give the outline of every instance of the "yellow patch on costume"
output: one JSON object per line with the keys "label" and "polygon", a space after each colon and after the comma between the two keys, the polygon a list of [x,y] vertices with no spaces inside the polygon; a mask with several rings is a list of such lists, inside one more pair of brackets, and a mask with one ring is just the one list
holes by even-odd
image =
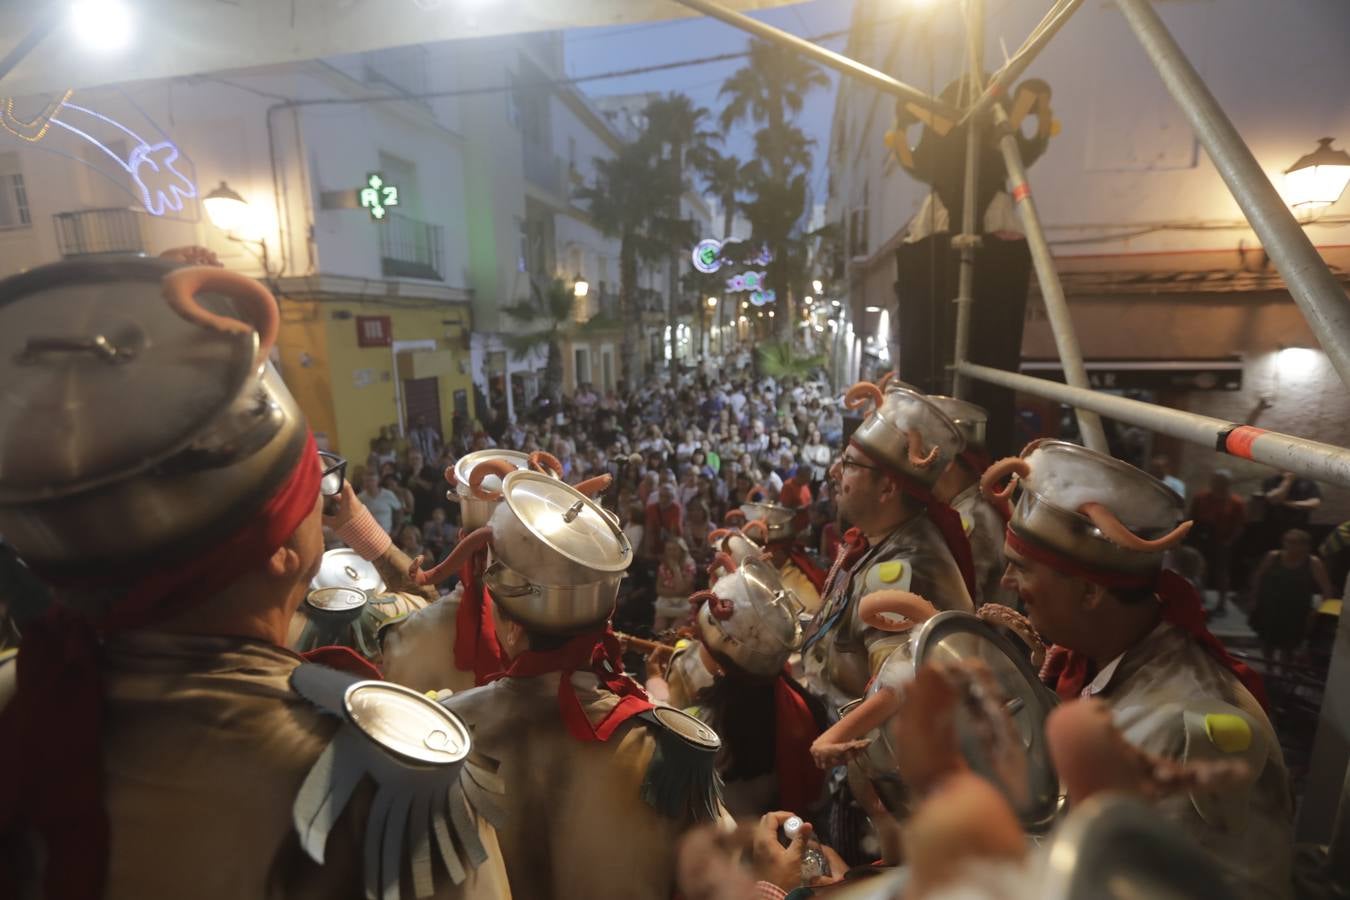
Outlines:
{"label": "yellow patch on costume", "polygon": [[1205,716],[1204,723],[1207,734],[1212,744],[1225,753],[1242,753],[1250,747],[1252,742],[1252,734],[1251,727],[1245,719],[1237,715],[1220,713],[1213,713]]}
{"label": "yellow patch on costume", "polygon": [[888,584],[892,584],[900,580],[904,573],[905,567],[905,562],[898,560],[891,560],[879,564],[876,568],[878,579],[883,583]]}

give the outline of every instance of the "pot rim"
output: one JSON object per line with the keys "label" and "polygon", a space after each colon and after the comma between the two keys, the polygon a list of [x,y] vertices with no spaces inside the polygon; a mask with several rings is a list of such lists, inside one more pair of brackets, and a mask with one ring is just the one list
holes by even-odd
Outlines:
{"label": "pot rim", "polygon": [[[1037,450],[1048,447],[1057,450],[1067,450],[1071,455],[1084,456],[1100,462],[1112,469],[1137,480],[1140,474],[1148,475],[1135,467],[1113,457],[1097,453],[1079,445],[1056,439],[1040,439],[1027,446],[1021,456],[1024,460]],[[1058,504],[1047,498],[1044,493],[1031,487],[1025,479],[1017,478],[1018,490],[1027,492],[1036,498],[1038,502],[1058,512],[1083,522],[1095,533],[1101,533],[1086,515]],[[1149,476],[1151,489],[1162,492],[1180,508],[1184,509],[1184,499],[1175,491],[1159,480]]]}

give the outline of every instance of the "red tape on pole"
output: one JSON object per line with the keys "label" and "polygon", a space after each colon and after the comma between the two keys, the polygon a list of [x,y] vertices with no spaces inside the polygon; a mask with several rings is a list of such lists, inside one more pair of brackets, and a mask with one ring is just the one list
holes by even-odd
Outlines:
{"label": "red tape on pole", "polygon": [[1252,446],[1259,437],[1267,433],[1267,430],[1251,426],[1237,426],[1227,435],[1224,448],[1227,453],[1248,460],[1252,459],[1251,452]]}

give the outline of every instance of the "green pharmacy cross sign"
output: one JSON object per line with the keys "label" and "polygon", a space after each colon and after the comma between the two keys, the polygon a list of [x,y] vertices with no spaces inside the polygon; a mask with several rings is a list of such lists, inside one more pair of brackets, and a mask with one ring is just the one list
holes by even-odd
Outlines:
{"label": "green pharmacy cross sign", "polygon": [[360,205],[368,210],[372,218],[377,221],[383,220],[389,208],[399,206],[399,191],[397,187],[386,183],[379,173],[371,173],[368,177],[366,184],[359,192]]}

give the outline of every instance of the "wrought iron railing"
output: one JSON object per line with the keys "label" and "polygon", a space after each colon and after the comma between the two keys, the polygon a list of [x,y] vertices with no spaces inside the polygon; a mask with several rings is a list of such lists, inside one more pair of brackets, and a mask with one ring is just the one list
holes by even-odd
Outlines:
{"label": "wrought iron railing", "polygon": [[126,208],[107,208],[56,213],[53,217],[59,253],[65,258],[100,254],[143,252],[146,248],[142,228],[143,214]]}
{"label": "wrought iron railing", "polygon": [[443,264],[443,231],[441,226],[421,221],[392,212],[378,225],[382,271],[385,277],[409,277],[444,281]]}

